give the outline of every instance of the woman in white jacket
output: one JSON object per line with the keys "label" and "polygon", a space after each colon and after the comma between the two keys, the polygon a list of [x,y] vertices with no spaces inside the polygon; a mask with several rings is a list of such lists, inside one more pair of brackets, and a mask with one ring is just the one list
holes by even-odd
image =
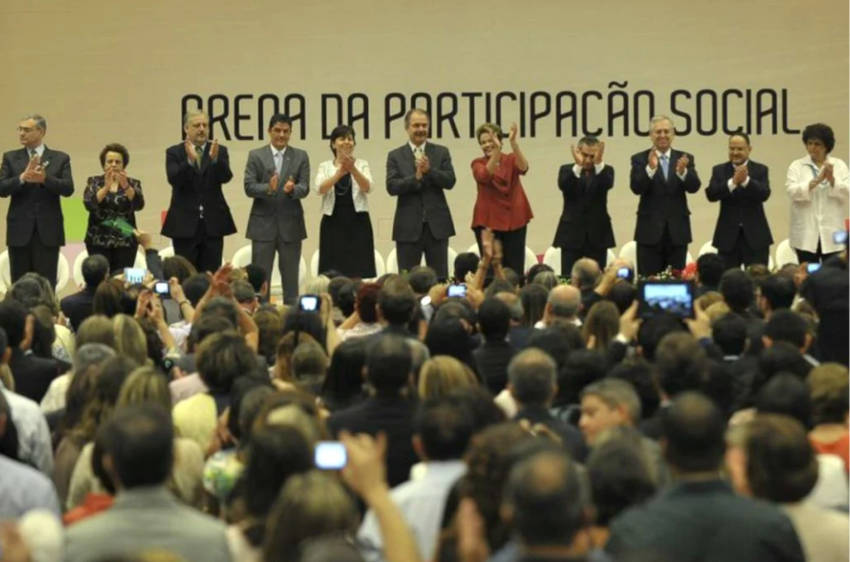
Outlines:
{"label": "woman in white jacket", "polygon": [[320,164],[315,181],[316,192],[323,197],[319,249],[319,273],[334,270],[351,278],[371,278],[376,276],[373,233],[368,210],[367,194],[370,190],[372,181],[368,163],[364,160],[354,158],[355,134],[351,126],[341,125],[333,130],[330,137],[330,147],[335,157]]}
{"label": "woman in white jacket", "polygon": [[848,215],[848,197],[850,193],[850,176],[846,162],[828,155],[835,146],[834,133],[828,125],[819,123],[806,126],[802,136],[808,155],[791,163],[787,171],[786,190],[791,199],[790,246],[795,249],[799,262],[818,263],[843,250],[843,243],[836,243],[833,238],[835,232],[845,230],[845,220]]}

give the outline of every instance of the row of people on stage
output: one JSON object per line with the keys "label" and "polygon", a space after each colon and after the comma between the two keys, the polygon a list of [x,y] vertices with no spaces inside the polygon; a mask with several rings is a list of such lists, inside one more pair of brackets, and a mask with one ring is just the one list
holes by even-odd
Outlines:
{"label": "row of people on stage", "polygon": [[[12,196],[6,223],[12,280],[34,270],[55,282],[58,251],[65,241],[59,197],[74,193],[69,155],[45,146],[46,120],[37,114],[22,120],[17,128],[22,148],[5,153],[0,171],[0,197]],[[293,125],[287,115],[275,114],[267,127],[271,143],[250,151],[244,174],[244,192],[253,199],[246,234],[252,242],[252,261],[270,274],[277,253],[285,300],[292,303],[298,293],[298,266],[306,231],[301,201],[312,190],[308,153],[289,145]],[[386,166],[386,190],[397,199],[392,236],[396,244],[399,270],[410,270],[424,258],[439,276],[448,277],[447,242],[456,232],[444,191],[455,187],[456,177],[448,148],[428,141],[430,120],[426,112],[412,108],[404,118],[408,142],[389,153]],[[209,137],[209,117],[203,112],[189,112],[184,117],[185,141],[166,149],[166,171],[173,193],[161,234],[171,237],[175,251],[201,270],[215,271],[222,262],[223,238],[237,230],[221,187],[233,178],[227,148]],[[702,185],[691,154],[672,148],[676,130],[670,117],[660,116],[651,119],[651,147],[631,157],[630,189],[640,197],[635,234],[639,274],[651,275],[669,267],[683,269],[692,235],[686,193],[696,193]],[[343,124],[332,131],[329,145],[334,158],[320,163],[312,188],[322,197],[319,271],[334,269],[349,277],[375,277],[373,233],[368,213],[368,196],[373,186],[368,162],[355,156],[355,131]],[[815,123],[802,132],[807,156],[790,163],[785,186],[791,201],[790,242],[801,261],[819,261],[842,249],[831,234],[844,229],[850,186],[847,164],[829,155],[836,141],[829,126]],[[516,124],[505,134],[497,124],[484,123],[475,134],[484,155],[470,163],[478,192],[471,225],[480,246],[481,231],[489,227],[502,242],[505,266],[522,272],[527,224],[534,217],[520,179],[530,166],[518,143]],[[766,262],[773,239],[762,205],[771,196],[767,167],[750,159],[751,143],[745,132],[729,137],[729,161],[713,167],[706,196],[722,204],[712,242],[729,267]],[[562,273],[567,276],[577,258],[591,257],[604,266],[607,249],[615,245],[606,196],[614,184],[614,168],[604,162],[605,143],[587,136],[571,149],[573,161],[560,168],[557,182],[563,196],[563,209],[553,243],[562,253]],[[121,144],[109,144],[99,153],[104,174],[88,178],[83,198],[90,215],[85,241],[89,253],[105,254],[114,270],[132,265],[136,252],[134,213],[145,206],[140,182],[128,176],[129,152]]]}

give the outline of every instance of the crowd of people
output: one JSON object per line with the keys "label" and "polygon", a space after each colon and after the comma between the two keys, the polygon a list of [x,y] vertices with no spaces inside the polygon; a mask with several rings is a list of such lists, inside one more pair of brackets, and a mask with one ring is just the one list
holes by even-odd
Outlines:
{"label": "crowd of people", "polygon": [[[503,242],[488,228],[480,229],[481,255],[460,254],[448,284],[427,265],[365,281],[330,270],[305,282],[295,303],[280,306],[269,298],[269,272],[257,264],[202,273],[182,255],[161,259],[148,234],[136,230],[134,239],[145,251],[149,275],[139,284],[112,274],[109,257],[95,252],[82,263],[86,287],[58,301],[49,280],[33,272],[21,276],[0,300],[0,541],[3,561],[464,561],[835,561],[848,559],[848,246],[812,274],[805,266],[729,268],[718,253],[697,260],[694,316],[687,319],[663,313],[640,317],[633,264],[619,261],[604,269],[587,256],[575,259],[566,284],[544,263],[523,272],[505,266]],[[165,295],[155,290],[156,280],[168,280]]]}

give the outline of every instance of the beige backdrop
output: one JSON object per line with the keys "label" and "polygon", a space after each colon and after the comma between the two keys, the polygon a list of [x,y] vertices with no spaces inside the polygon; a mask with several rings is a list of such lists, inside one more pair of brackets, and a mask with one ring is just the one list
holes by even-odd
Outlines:
{"label": "beige backdrop", "polygon": [[[391,226],[395,202],[384,190],[386,152],[407,140],[400,120],[393,123],[390,139],[384,139],[384,96],[390,92],[514,92],[600,91],[607,98],[611,82],[628,82],[623,91],[653,90],[657,112],[668,112],[670,91],[787,89],[789,127],[799,129],[816,120],[831,124],[836,133],[835,156],[848,160],[848,2],[843,0],[817,2],[730,1],[653,4],[623,0],[599,2],[476,0],[391,1],[241,2],[210,0],[202,2],[67,2],[34,0],[0,5],[0,47],[5,62],[4,86],[0,91],[0,148],[16,149],[15,125],[22,114],[38,111],[48,118],[47,145],[71,153],[77,198],[81,197],[86,177],[99,173],[98,152],[106,142],[121,141],[131,150],[130,174],[142,180],[148,207],[138,217],[142,228],[157,232],[171,193],[164,172],[164,148],[179,141],[180,99],[186,94],[254,95],[244,127],[256,136],[256,97],[264,93],[305,95],[307,103],[306,141],[297,129],[292,144],[309,151],[313,173],[330,154],[321,134],[320,97],[322,93],[366,93],[370,101],[370,139],[358,139],[357,155],[370,161],[377,189],[369,196],[377,249],[385,255],[392,249]],[[562,205],[555,180],[559,166],[569,160],[570,135],[557,138],[552,117],[541,120],[535,137],[520,140],[532,168],[524,181],[535,216],[528,229],[528,246],[540,254],[550,245]],[[773,195],[765,205],[776,241],[788,237],[788,202],[783,190],[787,163],[805,154],[799,135],[782,134],[782,111],[777,133],[753,134],[753,158],[770,166]],[[469,114],[462,109],[457,116],[463,138],[434,139],[450,148],[459,182],[448,195],[458,233],[450,245],[461,251],[474,241],[469,226],[476,191],[468,165],[480,153],[476,142],[467,136]],[[609,199],[618,247],[632,238],[637,200],[628,189],[629,155],[649,145],[631,126],[629,134],[602,135],[607,144],[605,160],[616,168],[616,183]],[[248,151],[266,141],[239,141],[227,140],[234,177],[225,192],[240,232],[225,241],[227,258],[243,243],[250,201],[243,193],[242,176]],[[726,136],[720,132],[709,137],[693,133],[676,139],[675,146],[692,152],[705,187],[713,164],[726,160]],[[711,237],[718,209],[701,193],[689,196],[694,236],[692,254]],[[309,234],[303,248],[307,261],[317,247],[320,197],[311,194],[304,202]],[[605,101],[590,100],[589,122],[605,122]],[[520,117],[516,103],[505,102],[504,126]],[[741,102],[735,102],[732,121],[741,119]],[[5,217],[9,199],[1,199],[0,212]],[[682,105],[694,116],[694,100]],[[0,247],[5,247],[5,228],[0,229]]]}

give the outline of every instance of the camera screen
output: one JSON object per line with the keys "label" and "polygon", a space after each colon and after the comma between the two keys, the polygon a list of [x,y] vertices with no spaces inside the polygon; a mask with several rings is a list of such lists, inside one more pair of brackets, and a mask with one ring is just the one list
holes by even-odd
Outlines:
{"label": "camera screen", "polygon": [[346,465],[347,459],[346,449],[342,443],[334,441],[325,441],[317,443],[315,450],[315,464],[317,468],[327,470],[337,470],[341,469]]}
{"label": "camera screen", "polygon": [[448,286],[447,297],[465,297],[467,292],[467,288],[465,284],[453,284]]}
{"label": "camera screen", "polygon": [[312,295],[304,295],[300,297],[299,302],[300,309],[304,311],[314,311],[318,310],[319,300],[318,296]]}
{"label": "camera screen", "polygon": [[644,282],[640,288],[640,317],[649,317],[664,313],[668,313],[683,318],[693,317],[693,291],[692,284],[688,282]]}
{"label": "camera screen", "polygon": [[128,268],[130,267],[124,269],[125,280],[131,284],[135,284],[142,283],[144,279],[145,270],[141,268]]}

